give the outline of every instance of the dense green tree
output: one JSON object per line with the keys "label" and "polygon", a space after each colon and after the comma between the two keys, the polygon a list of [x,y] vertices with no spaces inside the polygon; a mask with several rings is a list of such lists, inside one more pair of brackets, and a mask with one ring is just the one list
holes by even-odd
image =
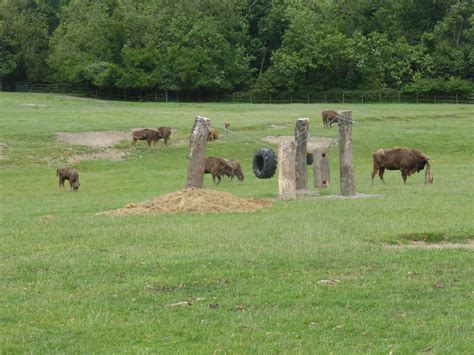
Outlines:
{"label": "dense green tree", "polygon": [[2,0],[0,3],[0,54],[0,77],[12,77],[20,80],[29,79],[35,81],[43,81],[48,74],[45,59],[47,55],[48,47],[48,34],[47,30],[48,26],[45,16],[37,7],[35,2],[27,0]]}
{"label": "dense green tree", "polygon": [[414,92],[466,92],[474,79],[474,2],[470,0],[357,0],[192,0],[0,0],[0,79],[86,83],[101,87],[109,87],[197,92],[207,94],[226,91],[245,90],[267,93],[291,92],[298,93],[330,89],[362,89],[405,88]]}
{"label": "dense green tree", "polygon": [[55,70],[58,80],[76,83],[87,80],[98,86],[104,86],[113,85],[116,72],[115,65],[119,58],[120,46],[118,27],[112,15],[113,7],[110,1],[104,0],[73,0],[64,11],[64,18],[51,39],[51,51],[48,61],[51,67]]}

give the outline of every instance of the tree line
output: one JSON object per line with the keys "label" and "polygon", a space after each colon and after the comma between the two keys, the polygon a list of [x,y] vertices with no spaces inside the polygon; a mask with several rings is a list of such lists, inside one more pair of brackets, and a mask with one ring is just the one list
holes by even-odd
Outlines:
{"label": "tree line", "polygon": [[468,94],[474,92],[474,2],[469,0],[149,0],[0,0],[0,81],[28,80],[37,83],[55,83],[86,84],[100,88],[149,89],[177,92],[198,92],[202,94],[218,92],[249,92],[269,94],[287,93],[302,94],[334,89],[347,90],[377,90],[390,88],[413,93],[433,93]]}

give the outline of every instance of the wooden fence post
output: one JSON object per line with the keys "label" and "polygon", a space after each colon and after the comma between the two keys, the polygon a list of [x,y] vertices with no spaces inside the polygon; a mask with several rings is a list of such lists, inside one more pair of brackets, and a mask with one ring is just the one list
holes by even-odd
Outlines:
{"label": "wooden fence post", "polygon": [[279,189],[279,195],[280,199],[289,200],[296,199],[296,176],[295,165],[296,147],[294,141],[284,141],[279,144],[278,149],[278,167]]}
{"label": "wooden fence post", "polygon": [[299,118],[296,122],[295,129],[295,133],[296,155],[295,160],[296,182],[296,190],[307,190],[307,145],[309,122],[309,118]]}
{"label": "wooden fence post", "polygon": [[314,186],[316,188],[328,188],[330,181],[329,158],[329,153],[327,148],[317,148],[312,151],[313,159]]}
{"label": "wooden fence post", "polygon": [[338,114],[339,138],[340,162],[340,188],[342,196],[351,196],[356,194],[355,189],[355,179],[352,155],[352,139],[351,135],[352,131],[352,111],[339,111]]}
{"label": "wooden fence post", "polygon": [[203,184],[205,165],[205,153],[210,123],[210,119],[198,116],[196,116],[190,139],[189,161],[187,178],[186,187],[189,188],[193,187],[198,188],[202,188]]}

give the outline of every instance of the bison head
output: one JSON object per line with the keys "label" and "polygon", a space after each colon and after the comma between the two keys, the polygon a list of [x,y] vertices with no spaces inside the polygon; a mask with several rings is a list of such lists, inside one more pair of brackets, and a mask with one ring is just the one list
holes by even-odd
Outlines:
{"label": "bison head", "polygon": [[423,170],[429,159],[424,159],[426,160],[421,160],[421,161],[417,163],[415,168],[416,172],[419,172]]}
{"label": "bison head", "polygon": [[234,171],[235,176],[237,177],[239,181],[243,181],[244,179],[244,175],[241,169],[239,168]]}
{"label": "bison head", "polygon": [[79,189],[80,183],[81,182],[77,181],[72,184],[73,191],[77,191]]}

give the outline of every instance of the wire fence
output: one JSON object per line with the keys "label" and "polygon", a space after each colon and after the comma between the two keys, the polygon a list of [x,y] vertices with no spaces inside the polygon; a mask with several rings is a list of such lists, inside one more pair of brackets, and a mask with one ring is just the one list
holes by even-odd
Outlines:
{"label": "wire fence", "polygon": [[311,104],[316,103],[441,103],[474,104],[474,94],[453,94],[431,93],[418,94],[405,92],[397,90],[377,90],[365,91],[361,90],[345,91],[325,91],[300,94],[282,93],[276,94],[244,92],[236,92],[232,93],[220,92],[168,91],[159,89],[101,88],[84,85],[62,84],[39,84],[27,82],[5,83],[0,83],[0,91],[44,93],[55,93],[109,100],[149,102],[204,102],[277,104],[300,103]]}

